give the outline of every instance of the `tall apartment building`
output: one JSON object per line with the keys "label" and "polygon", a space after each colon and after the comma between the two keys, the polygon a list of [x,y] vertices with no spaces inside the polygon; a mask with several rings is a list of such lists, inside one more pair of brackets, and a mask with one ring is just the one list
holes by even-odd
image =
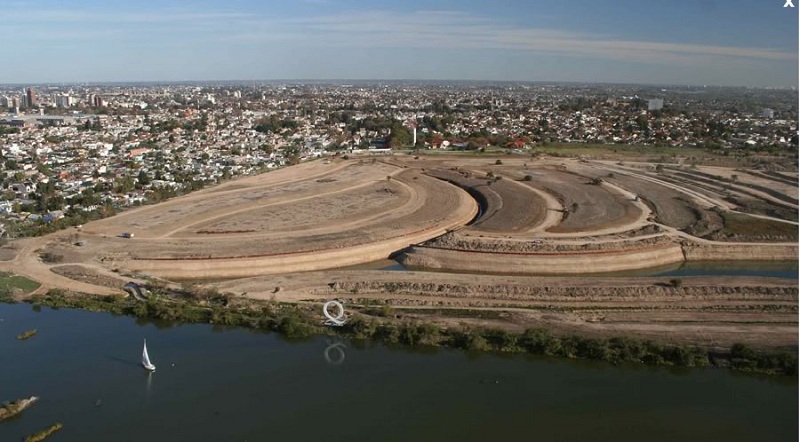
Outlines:
{"label": "tall apartment building", "polygon": [[65,94],[61,94],[63,95],[57,95],[55,99],[56,106],[64,108],[74,106],[75,102],[74,98],[72,96]]}
{"label": "tall apartment building", "polygon": [[26,91],[26,106],[29,107],[34,107],[38,105],[38,100],[36,96],[35,92],[33,88],[29,87]]}

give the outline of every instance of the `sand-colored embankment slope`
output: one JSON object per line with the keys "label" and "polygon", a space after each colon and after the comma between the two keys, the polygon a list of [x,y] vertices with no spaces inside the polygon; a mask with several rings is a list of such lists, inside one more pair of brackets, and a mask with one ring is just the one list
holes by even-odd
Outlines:
{"label": "sand-colored embankment slope", "polygon": [[[731,345],[738,342],[759,347],[791,348],[797,345],[797,286],[794,280],[759,277],[648,277],[626,278],[600,277],[546,277],[463,274],[433,272],[356,270],[331,270],[327,271],[264,276],[221,282],[213,285],[222,292],[246,293],[248,297],[284,301],[318,301],[336,298],[343,302],[347,311],[351,312],[354,305],[384,305],[392,315],[403,320],[423,320],[449,327],[477,326],[502,328],[517,332],[533,327],[543,327],[558,333],[607,337],[624,336],[714,347]],[[492,310],[494,316],[476,313]]]}
{"label": "sand-colored embankment slope", "polygon": [[237,258],[207,259],[151,259],[129,260],[116,264],[134,271],[166,278],[187,279],[236,278],[260,275],[320,270],[359,264],[387,258],[393,253],[415,243],[422,242],[443,234],[449,230],[464,225],[474,218],[478,211],[478,206],[465,192],[459,191],[457,195],[461,200],[454,211],[447,214],[444,219],[429,220],[427,225],[403,232],[394,237],[346,247],[320,249],[306,252],[288,253]]}
{"label": "sand-colored embankment slope", "polygon": [[416,295],[425,296],[431,299],[459,299],[465,302],[473,300],[519,301],[610,302],[636,302],[677,301],[712,302],[729,301],[737,297],[742,301],[775,302],[797,302],[798,287],[795,281],[777,278],[759,277],[700,276],[683,277],[681,286],[672,285],[669,277],[647,277],[627,278],[613,277],[535,276],[470,274],[439,272],[363,270],[327,270],[322,272],[310,272],[262,276],[231,280],[210,284],[222,291],[237,293],[246,292],[248,297],[259,299],[271,299],[277,287],[282,288],[276,296],[279,301],[295,301],[319,298],[365,296],[373,294],[391,295],[398,300]]}
{"label": "sand-colored embankment slope", "polygon": [[455,271],[517,274],[578,274],[620,271],[671,264],[684,261],[684,256],[679,244],[663,244],[657,246],[631,250],[589,252],[581,253],[550,253],[546,254],[524,253],[497,253],[441,249],[416,246],[406,251],[398,259],[405,266],[434,269],[445,269]]}

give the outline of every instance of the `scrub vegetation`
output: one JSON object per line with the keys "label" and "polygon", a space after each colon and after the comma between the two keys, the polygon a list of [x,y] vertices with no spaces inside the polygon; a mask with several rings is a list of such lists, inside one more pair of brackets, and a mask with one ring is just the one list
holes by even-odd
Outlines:
{"label": "scrub vegetation", "polygon": [[95,311],[103,311],[155,321],[158,326],[171,326],[174,322],[207,323],[224,326],[237,326],[278,333],[289,339],[303,339],[322,334],[339,334],[358,340],[371,340],[390,345],[429,346],[442,346],[482,352],[525,353],[572,358],[600,360],[615,364],[635,363],[659,366],[698,367],[718,366],[755,373],[797,375],[797,355],[786,352],[760,352],[738,343],[728,351],[710,351],[699,346],[680,345],[622,337],[602,338],[554,334],[544,329],[528,329],[521,333],[491,328],[442,327],[423,321],[398,320],[387,314],[374,317],[358,313],[352,315],[343,327],[324,327],[316,304],[285,303],[273,301],[255,301],[230,294],[211,293],[207,290],[170,296],[155,293],[145,302],[117,296],[94,296],[83,294],[74,294],[59,290],[51,290],[44,295],[37,295],[26,300],[37,306],[47,306],[53,308],[77,308]]}
{"label": "scrub vegetation", "polygon": [[45,429],[37,432],[28,436],[23,440],[26,442],[39,442],[44,440],[54,433],[63,428],[63,424],[57,423]]}

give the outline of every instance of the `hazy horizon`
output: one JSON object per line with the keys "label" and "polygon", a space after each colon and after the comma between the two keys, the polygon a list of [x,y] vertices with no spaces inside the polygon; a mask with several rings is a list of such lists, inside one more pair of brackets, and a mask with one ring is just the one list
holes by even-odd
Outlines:
{"label": "hazy horizon", "polygon": [[333,78],[329,79],[301,78],[276,78],[272,79],[197,79],[175,80],[123,80],[101,81],[56,81],[33,83],[18,82],[14,83],[0,83],[0,87],[32,87],[81,86],[94,86],[117,85],[123,86],[156,85],[214,85],[255,86],[274,84],[298,84],[302,85],[323,84],[331,85],[353,83],[375,84],[386,83],[403,83],[416,85],[453,83],[454,84],[484,84],[491,85],[496,84],[523,85],[527,84],[536,85],[634,87],[651,88],[708,88],[786,90],[797,91],[797,86],[752,86],[730,85],[700,84],[671,84],[624,82],[607,82],[544,80],[469,80],[447,79],[379,78]]}

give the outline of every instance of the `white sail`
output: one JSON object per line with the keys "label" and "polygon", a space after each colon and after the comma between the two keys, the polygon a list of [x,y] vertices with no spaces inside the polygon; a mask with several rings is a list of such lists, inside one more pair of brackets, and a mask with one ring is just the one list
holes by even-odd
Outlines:
{"label": "white sail", "polygon": [[142,358],[142,365],[147,369],[152,371],[155,370],[155,366],[151,363],[148,354],[146,345],[146,341],[145,339],[144,344]]}

